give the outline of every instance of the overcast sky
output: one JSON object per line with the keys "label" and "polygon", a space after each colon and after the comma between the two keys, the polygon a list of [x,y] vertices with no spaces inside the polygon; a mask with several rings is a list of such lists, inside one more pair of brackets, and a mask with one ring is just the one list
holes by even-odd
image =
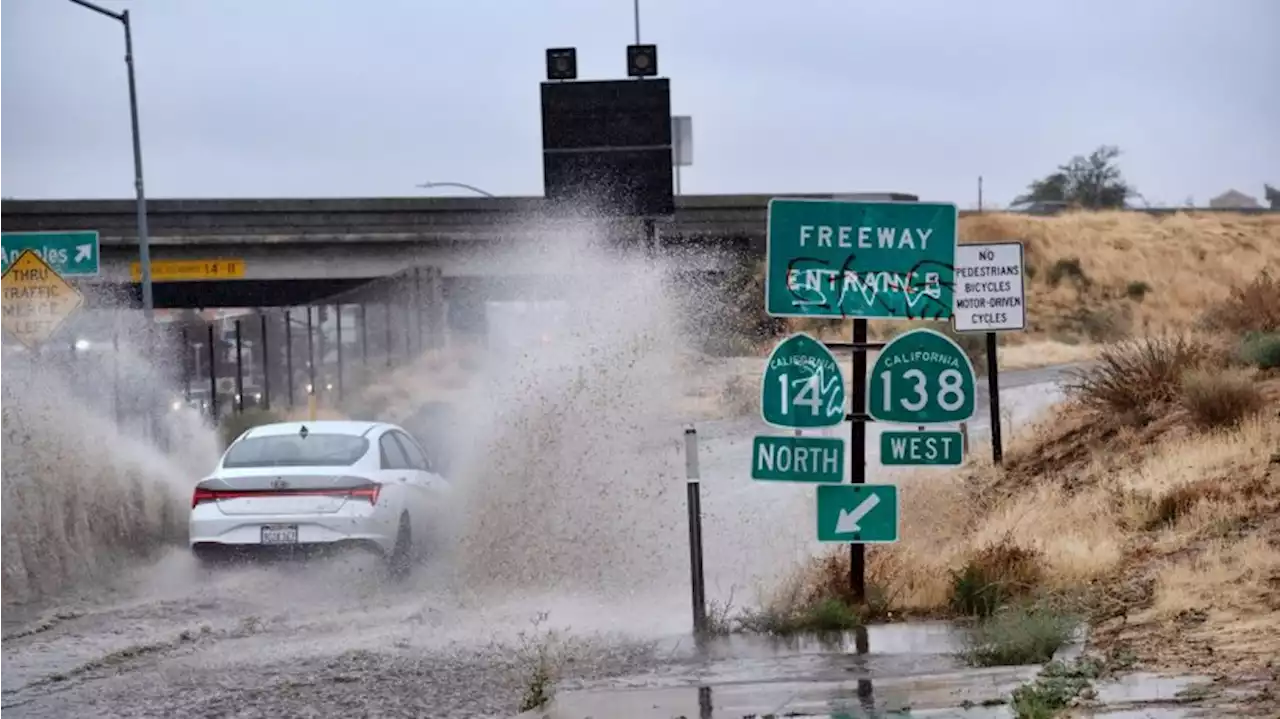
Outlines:
{"label": "overcast sky", "polygon": [[[1230,187],[1261,197],[1263,182],[1280,182],[1280,0],[642,0],[641,40],[659,44],[661,74],[672,78],[673,112],[693,116],[694,166],[682,172],[685,193],[903,191],[973,207],[982,174],[988,202],[1006,203],[1032,179],[1103,143],[1120,145],[1124,173],[1153,204],[1180,204],[1191,196],[1201,203]],[[415,189],[421,181],[465,181],[497,194],[541,194],[539,82],[543,80],[545,47],[577,46],[581,78],[625,77],[625,46],[633,41],[632,2],[621,0],[100,0],[112,9],[132,9],[147,190],[150,197],[378,196],[459,193]],[[2,0],[3,195],[10,197],[131,197],[133,188],[123,37],[119,24],[63,0]]]}

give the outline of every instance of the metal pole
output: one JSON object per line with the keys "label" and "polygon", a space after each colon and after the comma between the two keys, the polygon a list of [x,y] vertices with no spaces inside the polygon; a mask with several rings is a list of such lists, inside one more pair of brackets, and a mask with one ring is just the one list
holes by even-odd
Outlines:
{"label": "metal pole", "polygon": [[[122,414],[119,389],[119,322],[118,317],[113,323],[112,345],[113,349],[112,368],[112,380],[113,406],[115,421],[118,427],[122,422]],[[187,395],[189,399],[189,376],[187,382]],[[183,331],[184,343],[186,331],[184,327]]]}
{"label": "metal pole", "polygon": [[189,404],[191,399],[191,389],[192,375],[194,371],[195,358],[192,351],[188,328],[184,325],[181,330],[182,355],[184,386],[184,401]]}
{"label": "metal pole", "polygon": [[368,348],[367,325],[367,306],[362,302],[359,306],[360,339],[362,356],[362,366],[367,369],[368,363]]}
{"label": "metal pole", "polygon": [[208,352],[209,368],[210,390],[210,399],[209,404],[210,412],[210,416],[216,423],[218,418],[218,402],[217,391],[215,333],[214,321],[211,321],[208,326],[208,339],[209,347]]}
{"label": "metal pole", "polygon": [[[866,392],[868,323],[866,319],[854,319],[852,336],[852,355],[850,452],[851,459],[850,480],[852,484],[866,484]],[[865,544],[854,543],[850,545],[851,555],[850,583],[854,601],[862,604],[866,599]]]}
{"label": "metal pole", "polygon": [[392,304],[389,298],[386,304],[386,365],[388,368],[392,367],[392,342],[393,338],[392,329]]}
{"label": "metal pole", "polygon": [[634,16],[635,44],[639,45],[641,41],[640,26],[640,5],[639,0],[633,0]]}
{"label": "metal pole", "polygon": [[287,399],[289,408],[293,408],[295,403],[294,386],[295,382],[294,379],[292,363],[292,350],[293,348],[291,314],[289,310],[285,310],[284,315],[285,339],[286,379],[287,391]]}
{"label": "metal pole", "polygon": [[981,212],[983,211],[983,177],[980,175],[978,178],[978,211]]}
{"label": "metal pole", "polygon": [[1002,433],[1000,409],[998,356],[997,351],[997,334],[989,331],[986,335],[986,348],[990,415],[991,419],[991,438],[994,463],[998,466],[1002,464]]}
{"label": "metal pole", "polygon": [[243,413],[243,365],[242,346],[241,323],[241,319],[236,319],[234,325],[236,368],[236,383],[235,387],[236,395],[235,400],[237,413]]}
{"label": "metal pole", "polygon": [[315,363],[313,333],[312,310],[312,306],[307,306],[307,342],[309,395],[314,395],[316,391]]}
{"label": "metal pole", "polygon": [[125,29],[126,51],[131,118],[133,151],[135,172],[136,206],[140,265],[141,265],[142,295],[144,315],[149,326],[153,320],[154,302],[150,259],[149,234],[143,172],[134,61],[131,34],[130,12],[126,10],[120,14]]}
{"label": "metal pole", "polygon": [[343,308],[341,304],[335,305],[336,323],[336,353],[337,375],[337,395],[340,401],[343,396],[343,390],[344,386],[343,377],[343,345],[342,330]]}
{"label": "metal pole", "polygon": [[261,332],[260,347],[261,363],[263,382],[263,392],[262,409],[270,411],[270,371],[268,333],[268,320],[265,312],[260,315],[260,326]]}
{"label": "metal pole", "polygon": [[707,613],[702,548],[700,500],[700,478],[696,430],[693,426],[685,429],[685,449],[687,484],[687,505],[689,528],[693,625],[695,633],[702,634],[707,630]]}
{"label": "metal pole", "polygon": [[150,329],[153,318],[154,305],[145,191],[144,186],[134,58],[133,52],[130,15],[128,10],[118,13],[103,8],[85,0],[69,0],[80,6],[121,22],[124,28],[126,52],[125,59],[127,68],[135,178],[137,225],[144,316]]}

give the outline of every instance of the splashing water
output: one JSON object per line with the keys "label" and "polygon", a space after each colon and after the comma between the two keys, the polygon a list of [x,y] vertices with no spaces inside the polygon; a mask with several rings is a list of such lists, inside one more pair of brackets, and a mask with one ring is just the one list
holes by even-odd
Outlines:
{"label": "splashing water", "polygon": [[[145,556],[159,546],[185,539],[185,499],[199,472],[212,465],[218,452],[215,436],[194,411],[170,408],[172,398],[157,388],[169,386],[164,365],[154,358],[174,353],[144,352],[136,339],[147,336],[137,312],[101,309],[81,313],[68,328],[76,343],[51,343],[34,352],[5,343],[3,363],[3,594],[5,603],[37,600],[91,580],[101,580],[131,557]],[[118,352],[111,341],[118,334]]]}
{"label": "splashing water", "polygon": [[462,497],[454,564],[463,587],[486,595],[504,590],[582,592],[605,596],[634,595],[664,586],[684,555],[681,459],[671,444],[654,444],[654,438],[679,439],[680,428],[671,411],[682,388],[678,362],[672,361],[685,349],[662,263],[604,246],[586,222],[534,250],[504,256],[500,261],[536,277],[521,290],[532,295],[556,294],[569,308],[568,321],[550,329],[550,342],[492,356],[458,406],[456,482]]}

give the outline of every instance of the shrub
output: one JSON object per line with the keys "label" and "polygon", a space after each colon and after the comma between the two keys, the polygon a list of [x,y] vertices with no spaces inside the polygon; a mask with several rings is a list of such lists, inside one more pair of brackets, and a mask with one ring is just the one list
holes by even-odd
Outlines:
{"label": "shrub", "polygon": [[1013,600],[1027,596],[1038,587],[1042,579],[1039,553],[1016,546],[1007,539],[983,548],[958,571],[953,571],[950,605],[953,611],[967,615],[988,617]]}
{"label": "shrub", "polygon": [[974,666],[1009,666],[1044,663],[1050,661],[1057,650],[1069,642],[1079,621],[1075,617],[1045,603],[1036,603],[1005,607],[975,627],[968,638],[969,645],[965,654],[967,661]]}
{"label": "shrub", "polygon": [[1090,281],[1083,269],[1079,259],[1072,257],[1057,260],[1049,269],[1047,279],[1049,284],[1054,287],[1058,286],[1064,278],[1078,281],[1081,285],[1088,285]]}
{"label": "shrub", "polygon": [[1209,327],[1241,334],[1252,332],[1271,333],[1280,332],[1280,280],[1275,279],[1266,271],[1247,284],[1232,289],[1228,298],[1205,314],[1204,321]]}
{"label": "shrub", "polygon": [[1118,415],[1143,423],[1150,421],[1158,408],[1177,401],[1182,394],[1182,380],[1187,371],[1201,367],[1213,354],[1212,349],[1204,343],[1176,335],[1145,338],[1121,342],[1103,349],[1096,364],[1084,370],[1075,372],[1065,387],[1068,394],[1087,408],[1100,413]]}
{"label": "shrub", "polygon": [[1152,286],[1143,281],[1131,281],[1126,288],[1126,295],[1131,299],[1138,301],[1142,301],[1147,293],[1152,290]]}
{"label": "shrub", "polygon": [[815,633],[845,631],[863,625],[862,617],[856,609],[842,599],[830,597],[809,604],[799,605],[779,604],[759,610],[745,612],[738,620],[739,626],[746,631],[777,635],[785,635],[808,632]]}
{"label": "shrub", "polygon": [[1253,380],[1251,371],[1233,370],[1216,371],[1212,372],[1196,369],[1185,374],[1182,380],[1181,393],[1182,404],[1196,424],[1205,428],[1215,428],[1236,426],[1247,417],[1261,410],[1265,403],[1264,397]]}
{"label": "shrub", "polygon": [[1280,367],[1280,332],[1249,332],[1241,342],[1236,355],[1242,362],[1266,370]]}

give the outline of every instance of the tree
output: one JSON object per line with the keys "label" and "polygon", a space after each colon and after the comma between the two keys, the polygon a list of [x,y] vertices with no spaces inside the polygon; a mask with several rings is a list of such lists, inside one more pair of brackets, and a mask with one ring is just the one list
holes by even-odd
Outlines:
{"label": "tree", "polygon": [[1103,145],[1086,157],[1078,155],[1049,175],[1030,184],[1027,192],[1015,199],[1014,203],[1043,202],[1065,203],[1087,209],[1117,209],[1125,207],[1128,198],[1141,196],[1136,189],[1125,181],[1115,161],[1121,153],[1118,147]]}

